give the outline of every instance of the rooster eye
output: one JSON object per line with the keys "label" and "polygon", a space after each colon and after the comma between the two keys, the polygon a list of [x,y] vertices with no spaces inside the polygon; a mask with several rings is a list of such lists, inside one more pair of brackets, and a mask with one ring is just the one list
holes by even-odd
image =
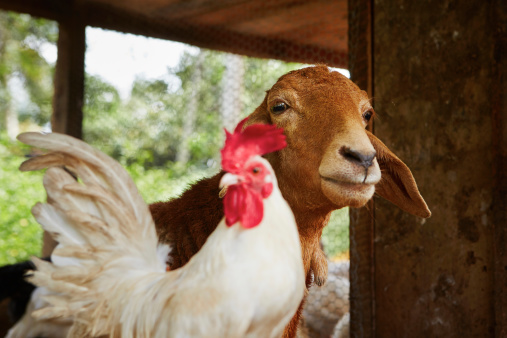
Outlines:
{"label": "rooster eye", "polygon": [[368,122],[369,122],[373,114],[373,112],[372,111],[368,111],[363,114],[363,118]]}
{"label": "rooster eye", "polygon": [[281,114],[283,112],[288,109],[288,105],[282,102],[280,103],[278,103],[271,107],[271,112],[275,114]]}
{"label": "rooster eye", "polygon": [[254,167],[252,170],[253,173],[256,174],[260,173],[261,172],[261,168],[257,167]]}

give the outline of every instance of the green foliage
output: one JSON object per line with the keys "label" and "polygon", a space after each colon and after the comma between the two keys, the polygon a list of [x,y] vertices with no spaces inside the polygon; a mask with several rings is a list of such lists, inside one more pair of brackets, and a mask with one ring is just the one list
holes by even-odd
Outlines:
{"label": "green foliage", "polygon": [[342,208],[342,209],[334,211],[328,224],[324,229],[322,235],[322,242],[326,253],[330,259],[346,253],[349,248],[349,208]]}
{"label": "green foliage", "polygon": [[42,241],[42,231],[30,212],[32,207],[36,202],[45,200],[45,194],[42,185],[42,175],[38,172],[29,172],[23,173],[18,170],[19,165],[26,159],[25,155],[30,154],[29,148],[22,145],[18,142],[10,142],[3,131],[0,135],[0,159],[2,163],[0,167],[0,202],[0,265],[11,263],[28,259],[32,255],[36,255],[40,253]]}
{"label": "green foliage", "polygon": [[302,65],[297,63],[287,63],[275,60],[270,60],[247,57],[245,57],[245,69],[244,84],[245,90],[243,115],[245,116],[253,112],[262,102],[266,94],[266,91],[277,81],[279,77],[292,70],[297,69],[302,67]]}
{"label": "green foliage", "polygon": [[[0,198],[3,202],[0,206],[0,265],[8,264],[28,259],[31,255],[38,255],[41,249],[42,231],[31,214],[30,209],[36,202],[45,200],[45,195],[42,185],[42,172],[28,172],[22,173],[18,169],[26,154],[30,154],[29,148],[17,142],[13,143],[7,140],[5,133],[0,133],[0,158],[2,162],[0,169],[0,184],[3,188],[0,192]],[[147,169],[138,163],[133,163],[126,168],[133,179],[146,202],[151,203],[176,197],[199,179],[213,175],[215,170],[192,171],[187,175],[178,178],[170,169],[153,168]],[[322,239],[326,253],[332,258],[348,250],[348,238],[349,232],[348,209],[345,208],[334,212],[329,223],[323,232]]]}
{"label": "green foliage", "polygon": [[[0,167],[0,198],[1,202],[0,207],[0,266],[26,260],[31,256],[40,254],[42,242],[42,230],[32,215],[30,210],[36,202],[45,202],[46,196],[42,184],[43,172],[22,172],[18,170],[19,166],[31,152],[30,148],[18,142],[10,142],[3,131],[0,135],[0,159],[3,163]],[[173,174],[169,170],[161,169],[155,169],[147,170],[137,162],[126,168],[136,184],[146,202],[150,203],[175,197],[182,193],[188,186],[203,177],[213,175],[211,171],[197,171],[182,178],[172,178]]]}
{"label": "green foliage", "polygon": [[157,168],[146,169],[137,163],[135,163],[125,168],[126,169],[136,184],[142,196],[147,203],[153,203],[159,201],[165,201],[179,196],[194,183],[203,178],[211,176],[217,172],[210,170],[197,171],[197,170],[191,172],[187,175],[175,178],[175,175],[169,170]]}
{"label": "green foliage", "polygon": [[8,89],[7,84],[11,78],[16,77],[20,79],[30,98],[29,102],[18,108],[17,115],[21,121],[29,120],[41,124],[48,122],[51,114],[53,88],[52,82],[54,66],[47,63],[40,51],[48,44],[56,44],[58,31],[56,22],[33,18],[28,15],[0,11],[0,126],[4,126],[5,112],[11,109],[12,94]]}
{"label": "green foliage", "polygon": [[[200,50],[200,55],[184,54],[179,64],[176,68],[168,70],[177,76],[181,82],[181,87],[173,94],[184,99],[181,102],[182,105],[176,108],[181,119],[180,129],[182,132],[183,121],[186,117],[185,111],[187,110],[193,98],[197,103],[197,112],[194,123],[192,133],[189,140],[184,140],[183,136],[180,132],[180,138],[179,142],[188,142],[190,150],[190,160],[188,165],[202,169],[207,168],[209,160],[218,158],[218,153],[224,139],[222,126],[223,124],[220,113],[220,105],[222,89],[222,79],[225,67],[223,60],[223,53],[207,50]],[[201,76],[197,82],[192,76],[198,66],[200,68]]]}
{"label": "green foliage", "polygon": [[120,108],[121,100],[117,90],[111,85],[96,76],[86,76],[85,83],[85,89],[83,113],[85,117],[83,121],[83,128],[84,140],[105,152],[116,158],[122,153],[121,143],[125,133],[125,127],[122,126],[125,122],[120,113]]}
{"label": "green foliage", "polygon": [[[117,91],[98,77],[88,76],[86,82],[84,117],[85,140],[101,149],[124,164],[138,163],[147,168],[169,168],[173,175],[180,176],[192,170],[200,171],[209,169],[217,162],[219,151],[224,139],[222,127],[223,123],[220,111],[220,103],[222,92],[225,58],[223,53],[201,49],[198,54],[184,53],[178,66],[169,69],[166,78],[150,80],[140,78],[136,79],[129,99],[123,102],[119,99]],[[245,67],[244,86],[243,109],[242,115],[245,116],[253,111],[263,100],[266,91],[283,73],[301,66],[297,64],[289,64],[277,61],[251,58],[244,58]],[[197,110],[190,137],[186,140],[183,134],[184,124],[190,104],[197,104]],[[175,163],[183,141],[188,145],[190,156],[188,163]],[[192,75],[199,66],[201,75],[197,81]]]}
{"label": "green foliage", "polygon": [[[198,53],[185,53],[176,67],[168,69],[166,77],[155,79],[136,78],[129,99],[122,100],[116,88],[97,76],[86,75],[83,129],[85,141],[118,160],[132,176],[145,200],[149,203],[177,196],[193,182],[205,176],[210,176],[218,170],[219,151],[224,139],[222,116],[220,112],[225,70],[225,54],[201,49]],[[0,202],[0,265],[26,259],[31,255],[38,255],[41,245],[41,230],[29,212],[34,203],[45,199],[41,173],[21,173],[16,169],[30,150],[17,143],[9,143],[5,131],[5,112],[12,111],[12,94],[7,85],[11,78],[16,77],[22,81],[30,101],[14,112],[21,121],[42,125],[49,121],[51,110],[53,65],[48,64],[41,53],[44,46],[55,43],[58,31],[56,23],[10,12],[0,12],[0,158],[3,162],[0,168]],[[298,64],[244,57],[243,97],[239,103],[242,108],[241,116],[249,115],[263,100],[266,92],[279,77],[289,71],[302,66]],[[344,209],[334,213],[329,224],[324,230],[322,239],[328,255],[332,257],[348,249],[348,212]],[[191,107],[195,113],[189,136],[185,124]],[[181,148],[187,148],[189,155],[187,163],[177,162],[178,154],[184,153]]]}

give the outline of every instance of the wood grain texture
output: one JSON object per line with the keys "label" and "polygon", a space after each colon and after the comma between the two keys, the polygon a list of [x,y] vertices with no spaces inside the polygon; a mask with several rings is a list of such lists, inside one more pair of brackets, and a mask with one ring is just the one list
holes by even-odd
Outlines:
{"label": "wood grain texture", "polygon": [[375,4],[374,37],[374,72],[375,108],[379,116],[375,128],[376,134],[410,167],[433,214],[427,221],[405,213],[384,201],[378,201],[375,211],[375,298],[377,335],[383,337],[480,337],[505,336],[505,239],[506,188],[505,125],[507,107],[505,99],[505,52],[501,61],[499,57],[505,50],[505,4],[500,1],[480,2],[429,1],[424,3],[407,1],[376,0]]}
{"label": "wood grain texture", "polygon": [[224,0],[220,1],[206,0],[201,1],[161,0],[77,0],[73,1],[53,0],[20,0],[16,1],[0,0],[0,8],[22,12],[62,22],[79,20],[86,26],[92,26],[176,41],[191,44],[199,47],[256,57],[314,64],[325,63],[335,67],[347,68],[347,0],[331,1],[327,0],[309,1],[283,0],[260,1],[254,0]]}
{"label": "wood grain texture", "polygon": [[[350,312],[351,316],[350,331],[352,337],[375,337],[375,298],[374,287],[375,283],[374,248],[374,209],[375,203],[372,199],[365,207],[358,209],[350,209]],[[373,97],[372,41],[373,37],[372,25],[373,13],[373,4],[371,0],[349,0],[349,68],[352,80],[362,89],[367,91],[369,98]],[[373,130],[373,124],[369,125],[369,131]]]}

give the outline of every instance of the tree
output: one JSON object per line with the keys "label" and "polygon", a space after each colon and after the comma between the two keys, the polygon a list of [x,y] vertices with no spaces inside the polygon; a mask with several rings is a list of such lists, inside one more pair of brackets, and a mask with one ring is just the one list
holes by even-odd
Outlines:
{"label": "tree", "polygon": [[93,145],[114,157],[118,159],[122,152],[120,142],[111,142],[121,135],[122,131],[118,129],[118,124],[122,123],[120,111],[121,99],[116,88],[106,82],[97,76],[86,75],[85,80],[85,90],[83,110],[84,119],[83,120],[83,137],[85,141]]}
{"label": "tree", "polygon": [[[266,91],[282,74],[300,66],[296,64],[286,64],[282,62],[234,56],[241,63],[242,75],[235,77],[234,85],[225,80],[231,76],[226,71],[230,54],[201,49],[196,53],[184,52],[177,67],[168,69],[167,77],[151,80],[140,78],[136,79],[128,99],[120,103],[116,90],[96,77],[87,77],[84,112],[85,118],[85,140],[101,148],[124,164],[139,163],[146,168],[155,167],[170,168],[175,175],[182,175],[193,169],[205,170],[211,167],[218,168],[219,151],[224,139],[223,130],[224,125],[233,126],[243,117],[252,112],[262,101]],[[224,117],[224,110],[234,111],[234,116]],[[224,95],[230,100],[223,100]]]}
{"label": "tree", "polygon": [[[49,121],[52,110],[52,99],[53,89],[52,82],[54,67],[47,62],[42,55],[42,49],[49,44],[56,44],[58,30],[55,22],[42,19],[36,19],[27,15],[0,11],[0,127],[7,129],[9,136],[14,137],[17,133],[16,128],[19,118],[23,121],[29,120],[39,124],[43,124]],[[13,95],[20,95],[11,91],[9,83],[14,77],[18,78],[22,83],[29,96],[29,102],[16,110],[13,106]]]}

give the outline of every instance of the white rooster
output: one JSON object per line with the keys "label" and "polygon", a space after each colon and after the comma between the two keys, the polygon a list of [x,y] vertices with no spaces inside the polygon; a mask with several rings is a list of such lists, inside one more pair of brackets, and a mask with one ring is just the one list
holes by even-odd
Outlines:
{"label": "white rooster", "polygon": [[81,141],[64,135],[31,133],[20,134],[19,140],[27,144],[50,150],[48,154],[28,160],[21,166],[22,171],[48,168],[43,181],[48,195],[48,203],[35,205],[32,211],[37,220],[60,244],[55,250],[50,263],[34,258],[37,269],[30,281],[49,290],[50,294],[45,299],[50,305],[31,314],[38,320],[61,318],[74,320],[68,336],[76,337],[108,335],[120,337],[279,337],[299,306],[306,289],[300,244],[294,216],[279,190],[271,165],[259,155],[283,148],[286,144],[282,130],[270,125],[254,125],[244,128],[241,122],[233,134],[228,133],[222,156],[222,166],[226,173],[220,183],[227,191],[224,200],[224,218],[197,254],[182,268],[167,272],[165,262],[157,253],[157,236],[149,210],[126,171],[115,161]]}

